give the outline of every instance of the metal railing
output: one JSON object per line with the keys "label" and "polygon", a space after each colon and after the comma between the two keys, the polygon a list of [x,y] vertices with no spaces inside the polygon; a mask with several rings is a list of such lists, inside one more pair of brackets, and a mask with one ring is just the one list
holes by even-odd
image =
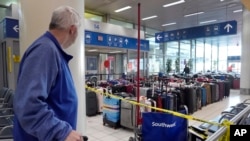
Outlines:
{"label": "metal railing", "polygon": [[[208,137],[206,141],[215,141],[219,139],[224,133],[225,135],[226,129],[226,127],[222,126],[224,127],[222,127],[210,136]],[[242,110],[241,112],[236,115],[230,120],[232,123],[236,123],[241,120],[244,115],[248,113],[249,113],[250,109],[250,107],[248,104],[247,107]]]}

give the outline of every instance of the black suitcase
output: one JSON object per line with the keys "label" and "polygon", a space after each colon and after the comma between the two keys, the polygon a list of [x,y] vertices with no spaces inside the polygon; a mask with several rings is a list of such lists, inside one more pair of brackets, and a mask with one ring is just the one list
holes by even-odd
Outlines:
{"label": "black suitcase", "polygon": [[225,80],[224,83],[225,88],[224,86],[225,90],[225,97],[229,97],[230,95],[230,84],[231,86],[230,81]]}
{"label": "black suitcase", "polygon": [[116,93],[122,92],[126,92],[126,86],[122,85],[114,85],[116,86],[111,86],[111,90],[113,94]]}
{"label": "black suitcase", "polygon": [[192,87],[186,87],[185,90],[185,96],[186,104],[184,105],[187,105],[189,113],[189,114],[193,114],[196,110],[197,112],[197,107],[196,103],[197,101],[197,97],[196,90]]}
{"label": "black suitcase", "polygon": [[216,90],[216,85],[213,83],[208,83],[210,84],[211,94],[211,103],[217,102],[216,101],[216,93],[217,95]]}
{"label": "black suitcase", "polygon": [[180,111],[181,107],[181,106],[186,104],[185,99],[185,89],[181,89],[183,88],[179,89],[176,89],[171,92],[175,94],[176,94],[177,100],[176,99],[177,103],[177,111]]}
{"label": "black suitcase", "polygon": [[86,115],[89,116],[94,116],[98,114],[98,101],[96,93],[92,91],[86,91]]}

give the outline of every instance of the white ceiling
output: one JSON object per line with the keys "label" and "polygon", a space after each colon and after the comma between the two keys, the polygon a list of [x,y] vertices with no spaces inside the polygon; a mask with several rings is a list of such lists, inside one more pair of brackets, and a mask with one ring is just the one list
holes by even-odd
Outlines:
{"label": "white ceiling", "polygon": [[[228,45],[241,45],[241,36],[242,16],[242,12],[237,13],[233,13],[234,9],[235,10],[243,9],[240,0],[223,0],[225,1],[217,0],[185,0],[185,3],[169,7],[164,8],[163,5],[169,3],[179,1],[177,0],[85,0],[85,10],[95,11],[102,14],[108,14],[112,18],[116,18],[133,23],[138,23],[138,3],[140,3],[141,14],[141,18],[143,18],[154,15],[156,15],[159,17],[149,20],[141,21],[141,25],[162,31],[166,31],[185,28],[198,26],[202,26],[198,22],[212,20],[218,20],[213,23],[218,23],[227,21],[236,20],[238,25],[237,35],[225,36],[224,37],[200,39],[198,40],[206,40],[206,42],[213,42],[213,44]],[[119,13],[115,13],[114,11],[125,6],[131,6],[132,8],[128,10]],[[199,15],[188,17],[184,17],[184,15],[193,13],[201,11],[205,13]],[[167,23],[171,23],[176,21],[176,25],[167,26],[163,27],[162,25]]]}
{"label": "white ceiling", "polygon": [[[233,45],[237,45],[241,46],[241,38],[242,16],[242,12],[237,13],[233,13],[234,10],[242,9],[242,5],[240,0],[223,0],[225,1],[217,0],[185,0],[185,3],[165,8],[161,5],[177,1],[179,0],[85,0],[85,10],[93,11],[104,15],[107,14],[112,18],[116,18],[133,23],[138,23],[138,14],[138,2],[141,6],[141,18],[148,17],[148,16],[157,15],[158,17],[151,20],[141,21],[141,25],[162,31],[166,31],[185,28],[191,27],[200,26],[199,22],[203,21],[212,20],[218,20],[214,23],[218,23],[227,21],[236,20],[238,25],[237,35],[225,36],[201,39],[197,39],[200,41],[213,42],[213,44],[218,44],[221,46]],[[119,13],[115,13],[114,10],[130,5],[133,8]],[[0,5],[7,5],[11,2],[17,2],[17,0],[0,0]],[[201,11],[205,13],[200,15],[189,17],[184,17],[185,14],[195,13]],[[176,22],[178,24],[164,27],[160,25],[172,22]],[[153,35],[155,33],[149,33]]]}

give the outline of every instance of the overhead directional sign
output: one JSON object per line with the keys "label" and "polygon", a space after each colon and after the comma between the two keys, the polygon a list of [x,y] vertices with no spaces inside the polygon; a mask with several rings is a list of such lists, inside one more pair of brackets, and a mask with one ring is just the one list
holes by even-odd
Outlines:
{"label": "overhead directional sign", "polygon": [[3,37],[6,38],[19,38],[19,23],[17,19],[5,18],[4,18],[2,22],[3,22]]}
{"label": "overhead directional sign", "polygon": [[190,39],[206,37],[221,36],[226,35],[230,35],[237,34],[237,22],[235,21],[229,21],[221,23],[220,23],[202,26],[188,28],[175,30],[171,31],[167,31],[158,33],[155,34],[155,42],[157,43],[161,43],[170,41],[174,41]]}
{"label": "overhead directional sign", "polygon": [[241,56],[228,56],[227,59],[229,61],[240,61],[241,60]]}
{"label": "overhead directional sign", "polygon": [[[85,44],[90,45],[92,45],[104,47],[111,47],[127,49],[137,49],[137,39],[128,37],[114,35],[101,33],[98,32],[88,31],[86,29],[85,34]],[[149,41],[147,40],[142,40],[141,38],[140,42],[141,50],[144,51],[149,51]]]}

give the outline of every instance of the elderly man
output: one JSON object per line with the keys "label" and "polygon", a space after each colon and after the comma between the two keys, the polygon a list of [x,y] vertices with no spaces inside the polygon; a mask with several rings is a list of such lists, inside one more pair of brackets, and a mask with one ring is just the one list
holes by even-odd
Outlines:
{"label": "elderly man", "polygon": [[49,26],[49,30],[32,43],[25,53],[22,59],[18,76],[16,92],[14,98],[14,110],[15,114],[14,123],[14,140],[19,141],[82,141],[82,135],[76,131],[77,111],[77,101],[78,101],[76,92],[72,77],[69,69],[68,62],[72,59],[71,55],[66,54],[63,50],[71,46],[75,41],[78,35],[80,24],[80,16],[74,9],[68,6],[61,6],[53,11],[52,17]]}

